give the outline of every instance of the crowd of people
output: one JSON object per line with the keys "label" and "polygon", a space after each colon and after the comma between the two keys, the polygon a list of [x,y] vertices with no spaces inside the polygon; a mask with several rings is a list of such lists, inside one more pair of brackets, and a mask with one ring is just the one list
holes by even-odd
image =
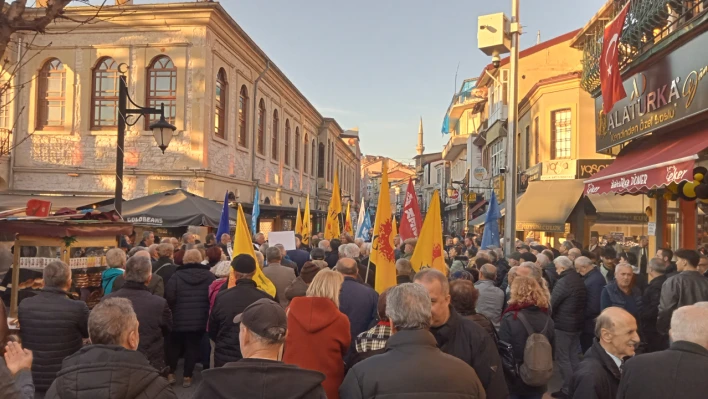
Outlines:
{"label": "crowd of people", "polygon": [[[40,391],[48,398],[175,398],[174,384],[191,387],[196,367],[200,364],[202,381],[194,392],[194,398],[394,398],[415,397],[517,399],[543,397],[556,370],[562,378],[561,388],[551,394],[556,398],[596,399],[673,397],[704,398],[708,386],[701,373],[708,365],[708,258],[694,250],[661,248],[651,257],[645,236],[628,252],[610,240],[602,246],[595,236],[584,249],[571,233],[555,248],[529,240],[516,242],[515,251],[506,255],[497,247],[482,248],[476,235],[446,239],[447,272],[425,268],[415,272],[410,262],[417,240],[395,238],[397,285],[377,293],[374,286],[377,265],[370,261],[371,244],[347,235],[329,241],[315,234],[307,245],[296,235],[296,249],[287,250],[280,244],[270,246],[262,232],[253,236],[254,256],[234,253],[230,235],[207,235],[203,243],[195,234],[160,239],[147,230],[135,247],[128,238],[105,254],[109,267],[102,275],[103,300],[92,309],[66,295],[72,286],[71,268],[58,260],[43,269],[44,289],[19,303],[19,336],[0,328],[0,398],[31,398]],[[259,270],[275,285],[275,295],[268,294],[253,280]],[[184,359],[182,378],[176,378],[179,359]]]}

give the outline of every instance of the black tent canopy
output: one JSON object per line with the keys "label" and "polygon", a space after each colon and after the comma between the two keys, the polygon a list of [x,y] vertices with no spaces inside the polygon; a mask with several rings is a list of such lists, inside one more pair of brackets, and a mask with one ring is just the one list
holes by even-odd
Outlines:
{"label": "black tent canopy", "polygon": [[[123,202],[123,212],[122,216],[125,221],[138,225],[145,225],[169,228],[189,226],[195,226],[218,227],[221,216],[223,205],[211,200],[194,194],[182,189],[174,189],[168,191],[139,198]],[[229,216],[231,224],[235,223],[238,211],[229,207]],[[99,209],[103,211],[115,210],[112,204]],[[246,215],[246,223],[250,223],[250,215]]]}

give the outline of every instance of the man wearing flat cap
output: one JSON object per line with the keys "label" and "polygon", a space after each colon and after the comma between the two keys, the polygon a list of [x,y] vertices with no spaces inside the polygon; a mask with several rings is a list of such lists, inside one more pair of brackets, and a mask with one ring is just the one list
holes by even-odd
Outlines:
{"label": "man wearing flat cap", "polygon": [[297,366],[284,364],[280,359],[280,355],[287,331],[287,317],[284,309],[273,300],[264,298],[256,301],[247,307],[244,311],[233,318],[232,322],[238,326],[238,338],[243,359],[237,362],[226,363],[223,367],[202,371],[203,381],[192,397],[197,398],[236,399],[245,398],[319,399],[326,397],[321,384],[325,377],[322,373],[311,370],[302,369]]}
{"label": "man wearing flat cap", "polygon": [[243,358],[239,342],[239,327],[234,321],[234,317],[242,313],[250,305],[262,298],[273,299],[270,295],[258,289],[253,279],[257,266],[254,258],[249,255],[242,254],[235,257],[231,263],[236,280],[236,285],[221,292],[217,295],[209,320],[209,336],[215,342],[214,361],[215,367],[220,367],[229,362],[235,362]]}

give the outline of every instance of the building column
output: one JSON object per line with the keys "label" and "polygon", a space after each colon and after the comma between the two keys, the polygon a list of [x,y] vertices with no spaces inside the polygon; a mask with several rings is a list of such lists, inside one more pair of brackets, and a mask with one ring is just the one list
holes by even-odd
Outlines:
{"label": "building column", "polygon": [[695,249],[697,244],[696,234],[697,226],[697,218],[696,201],[687,201],[679,198],[680,226],[680,248]]}

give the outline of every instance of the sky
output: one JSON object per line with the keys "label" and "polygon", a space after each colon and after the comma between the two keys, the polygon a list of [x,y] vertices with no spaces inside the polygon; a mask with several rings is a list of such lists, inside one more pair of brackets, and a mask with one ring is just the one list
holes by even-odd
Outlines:
{"label": "sky", "polygon": [[[369,155],[382,155],[410,163],[415,153],[419,120],[423,117],[425,152],[440,152],[449,138],[440,133],[443,119],[451,99],[465,78],[476,77],[491,60],[477,48],[477,16],[501,12],[511,15],[511,1],[461,0],[221,0],[222,5],[255,42],[260,46],[324,117],[334,117],[343,129],[359,127],[362,153]],[[524,32],[521,41],[521,50],[535,44],[539,30],[544,41],[584,26],[607,0],[520,0],[520,19]],[[135,4],[176,2],[180,0],[136,0]]]}

